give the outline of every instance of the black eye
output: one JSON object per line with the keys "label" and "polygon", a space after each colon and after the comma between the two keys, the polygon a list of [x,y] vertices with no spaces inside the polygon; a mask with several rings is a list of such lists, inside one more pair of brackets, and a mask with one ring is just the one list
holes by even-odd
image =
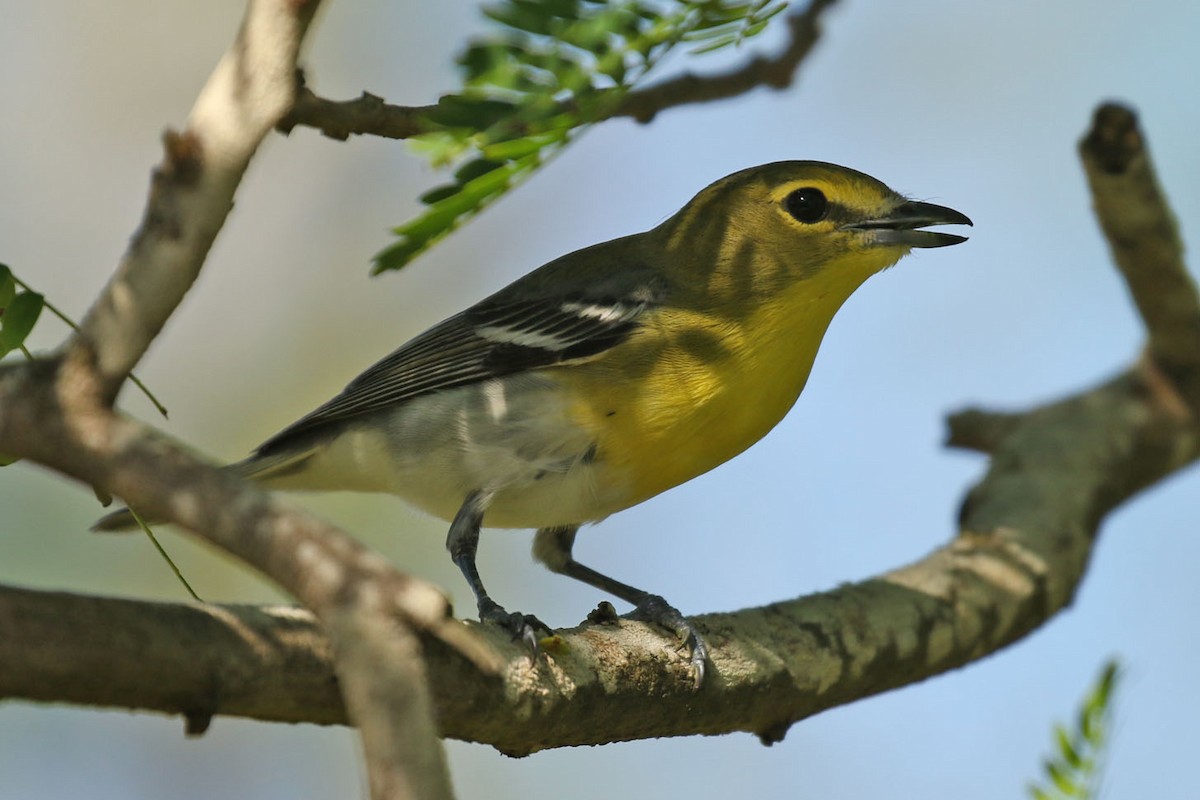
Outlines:
{"label": "black eye", "polygon": [[804,187],[791,192],[785,200],[785,206],[789,214],[801,223],[812,224],[824,219],[828,211],[828,202],[824,194],[818,189],[814,187]]}

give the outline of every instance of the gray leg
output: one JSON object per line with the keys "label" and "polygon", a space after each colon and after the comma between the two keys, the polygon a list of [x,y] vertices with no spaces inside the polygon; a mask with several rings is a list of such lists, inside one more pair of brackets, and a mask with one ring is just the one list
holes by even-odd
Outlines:
{"label": "gray leg", "polygon": [[578,527],[557,527],[537,530],[533,546],[533,556],[554,572],[571,577],[615,596],[636,606],[628,618],[656,624],[676,634],[690,651],[696,688],[700,687],[704,678],[708,655],[706,644],[696,627],[660,596],[643,591],[602,574],[576,561],[571,553]]}
{"label": "gray leg", "polygon": [[483,585],[476,564],[476,557],[482,520],[485,511],[492,498],[491,492],[474,491],[469,494],[453,520],[448,535],[446,545],[454,562],[460,569],[475,596],[480,620],[496,624],[511,632],[514,638],[520,638],[536,653],[539,629],[548,633],[552,630],[534,616],[508,612],[500,605],[491,599]]}

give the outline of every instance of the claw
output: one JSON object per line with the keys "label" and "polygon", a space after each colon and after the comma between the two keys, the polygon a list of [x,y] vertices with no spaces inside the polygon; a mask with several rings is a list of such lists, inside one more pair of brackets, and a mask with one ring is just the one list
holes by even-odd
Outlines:
{"label": "claw", "polygon": [[690,653],[690,661],[694,678],[693,685],[697,690],[702,686],[706,673],[708,658],[708,647],[698,629],[675,608],[658,595],[650,595],[625,618],[656,624],[674,633]]}
{"label": "claw", "polygon": [[479,613],[481,622],[494,624],[509,632],[514,640],[521,640],[526,646],[532,657],[536,657],[539,649],[539,630],[551,635],[554,631],[534,615],[529,615],[516,612],[509,612],[492,600],[486,604],[480,603]]}

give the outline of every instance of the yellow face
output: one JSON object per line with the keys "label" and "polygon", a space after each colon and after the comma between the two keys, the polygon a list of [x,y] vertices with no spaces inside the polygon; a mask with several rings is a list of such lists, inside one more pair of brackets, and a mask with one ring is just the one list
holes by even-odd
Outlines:
{"label": "yellow face", "polygon": [[710,291],[750,289],[754,294],[773,293],[793,283],[810,279],[827,270],[844,268],[846,282],[855,286],[871,274],[893,264],[913,247],[939,247],[964,241],[962,237],[918,229],[936,224],[971,224],[964,215],[944,207],[909,200],[872,177],[850,169],[820,162],[794,161],[769,164],[736,173],[706,188],[661,228],[674,255],[689,262],[697,279],[706,280]]}

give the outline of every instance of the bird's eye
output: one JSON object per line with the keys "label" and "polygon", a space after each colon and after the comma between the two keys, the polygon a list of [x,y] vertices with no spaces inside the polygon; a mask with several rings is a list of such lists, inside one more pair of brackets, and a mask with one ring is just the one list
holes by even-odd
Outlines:
{"label": "bird's eye", "polygon": [[801,223],[812,224],[824,219],[828,211],[828,202],[823,192],[814,187],[803,187],[792,192],[785,198],[785,206],[789,214]]}

